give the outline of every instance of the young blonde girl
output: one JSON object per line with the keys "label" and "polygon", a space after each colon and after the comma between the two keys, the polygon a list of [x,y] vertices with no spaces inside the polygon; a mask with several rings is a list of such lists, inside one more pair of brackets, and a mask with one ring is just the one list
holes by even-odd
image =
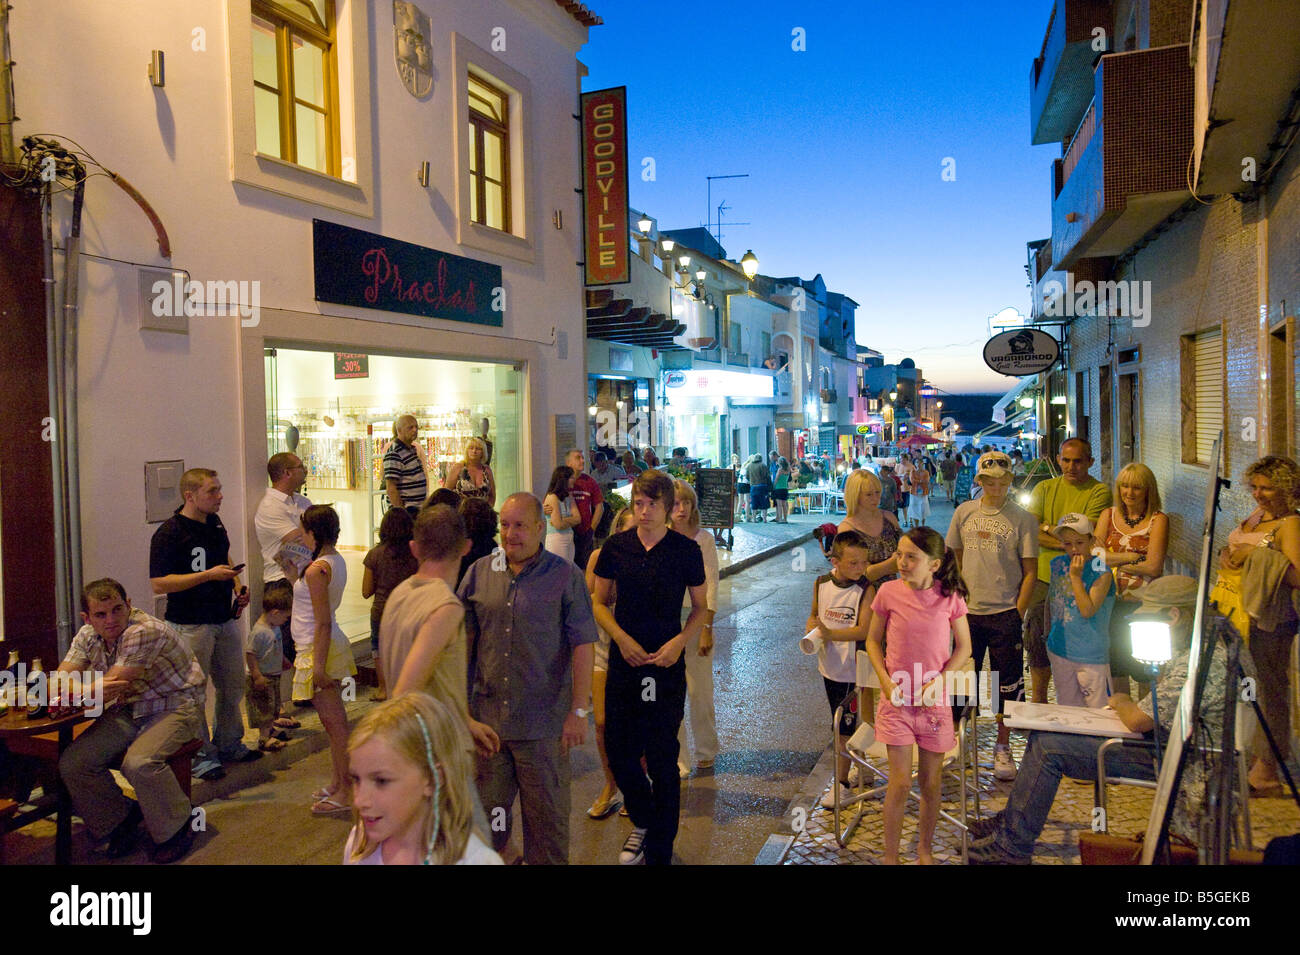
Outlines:
{"label": "young blonde girl", "polygon": [[940,805],[940,773],[943,756],[955,743],[953,718],[946,692],[945,674],[961,669],[970,657],[970,636],[966,616],[967,590],[959,572],[955,555],[936,531],[924,526],[909,530],[898,543],[898,579],[881,584],[871,607],[873,613],[866,648],[882,688],[875,726],[877,739],[887,744],[890,768],[884,808],[885,834],[884,864],[897,864],[904,806],[911,785],[912,745],[919,749],[920,809],[918,823],[918,858],[921,864],[932,864],[931,844]]}
{"label": "young blonde girl", "polygon": [[358,723],[348,744],[349,776],[353,792],[353,825],[344,852],[344,864],[392,865],[399,864],[502,864],[502,860],[473,829],[472,765],[464,741],[465,731],[458,717],[442,703],[424,693],[410,692],[375,707]]}

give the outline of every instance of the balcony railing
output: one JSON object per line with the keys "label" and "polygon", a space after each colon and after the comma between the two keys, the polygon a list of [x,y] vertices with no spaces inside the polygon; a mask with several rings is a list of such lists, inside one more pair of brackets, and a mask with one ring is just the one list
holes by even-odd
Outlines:
{"label": "balcony railing", "polygon": [[727,352],[726,364],[732,366],[749,367],[749,357],[747,353]]}
{"label": "balcony railing", "polygon": [[1031,100],[1031,141],[1035,144],[1062,142],[1076,126],[1091,96],[1092,68],[1098,56],[1105,51],[1105,44],[1112,28],[1111,0],[1056,0],[1053,6],[1039,57],[1034,60],[1030,74]]}
{"label": "balcony railing", "polygon": [[1096,69],[1094,105],[1079,127],[1065,157],[1054,165],[1058,192],[1053,202],[1053,261],[1056,269],[1072,270],[1081,259],[1112,257],[1125,253],[1188,199],[1187,174],[1192,144],[1193,87],[1186,44],[1104,56]]}

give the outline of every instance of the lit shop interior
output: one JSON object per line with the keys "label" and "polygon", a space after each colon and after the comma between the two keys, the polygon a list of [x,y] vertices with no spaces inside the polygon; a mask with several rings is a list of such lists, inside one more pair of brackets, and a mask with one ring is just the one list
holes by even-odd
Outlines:
{"label": "lit shop interior", "polygon": [[483,419],[487,419],[498,507],[505,496],[520,487],[519,423],[522,412],[522,373],[514,365],[429,358],[303,350],[286,347],[266,348],[267,454],[291,450],[301,458],[308,472],[304,492],[314,503],[332,504],[341,518],[338,549],[348,563],[348,583],[338,618],[349,637],[369,636],[369,601],[361,600],[362,558],[378,539],[378,529],[387,506],[382,475],[382,457],[392,439],[394,418],[407,412],[416,416],[419,427],[418,440],[431,467],[429,490],[440,486],[450,467],[464,458],[467,439],[480,434]]}

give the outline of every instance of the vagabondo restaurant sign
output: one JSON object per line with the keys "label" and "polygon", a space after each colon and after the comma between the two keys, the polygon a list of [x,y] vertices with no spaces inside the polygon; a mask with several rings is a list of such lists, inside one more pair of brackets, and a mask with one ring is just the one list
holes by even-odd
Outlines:
{"label": "vagabondo restaurant sign", "polygon": [[986,343],[982,352],[985,362],[994,371],[1007,376],[1025,377],[1039,374],[1053,367],[1061,355],[1060,343],[1051,335],[1039,329],[1031,328],[1021,328],[997,334]]}
{"label": "vagabondo restaurant sign", "polygon": [[627,133],[626,128],[626,86],[581,94],[582,128],[585,285],[625,284],[630,281]]}
{"label": "vagabondo restaurant sign", "polygon": [[315,300],[325,302],[498,327],[503,326],[504,298],[500,266],[447,253],[314,218],[313,223]]}

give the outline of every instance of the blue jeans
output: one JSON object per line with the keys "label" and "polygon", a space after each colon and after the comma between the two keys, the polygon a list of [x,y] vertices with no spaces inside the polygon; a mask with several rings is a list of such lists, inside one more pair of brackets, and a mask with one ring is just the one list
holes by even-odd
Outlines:
{"label": "blue jeans", "polygon": [[[1080,779],[1096,779],[1098,767],[1097,751],[1105,740],[1101,737],[1077,734],[1034,731],[1031,735],[1004,813],[1003,824],[994,841],[1003,852],[1022,857],[1032,855],[1035,842],[1045,825],[1063,774]],[[1156,778],[1152,753],[1121,746],[1108,753],[1107,774],[1152,780]]]}
{"label": "blue jeans", "polygon": [[204,747],[194,758],[195,765],[215,759],[238,757],[246,748],[243,744],[244,726],[240,710],[246,679],[246,665],[242,642],[236,620],[221,624],[171,624],[195,655],[205,676],[212,680],[215,691],[214,723],[210,741],[204,707],[200,707]]}

